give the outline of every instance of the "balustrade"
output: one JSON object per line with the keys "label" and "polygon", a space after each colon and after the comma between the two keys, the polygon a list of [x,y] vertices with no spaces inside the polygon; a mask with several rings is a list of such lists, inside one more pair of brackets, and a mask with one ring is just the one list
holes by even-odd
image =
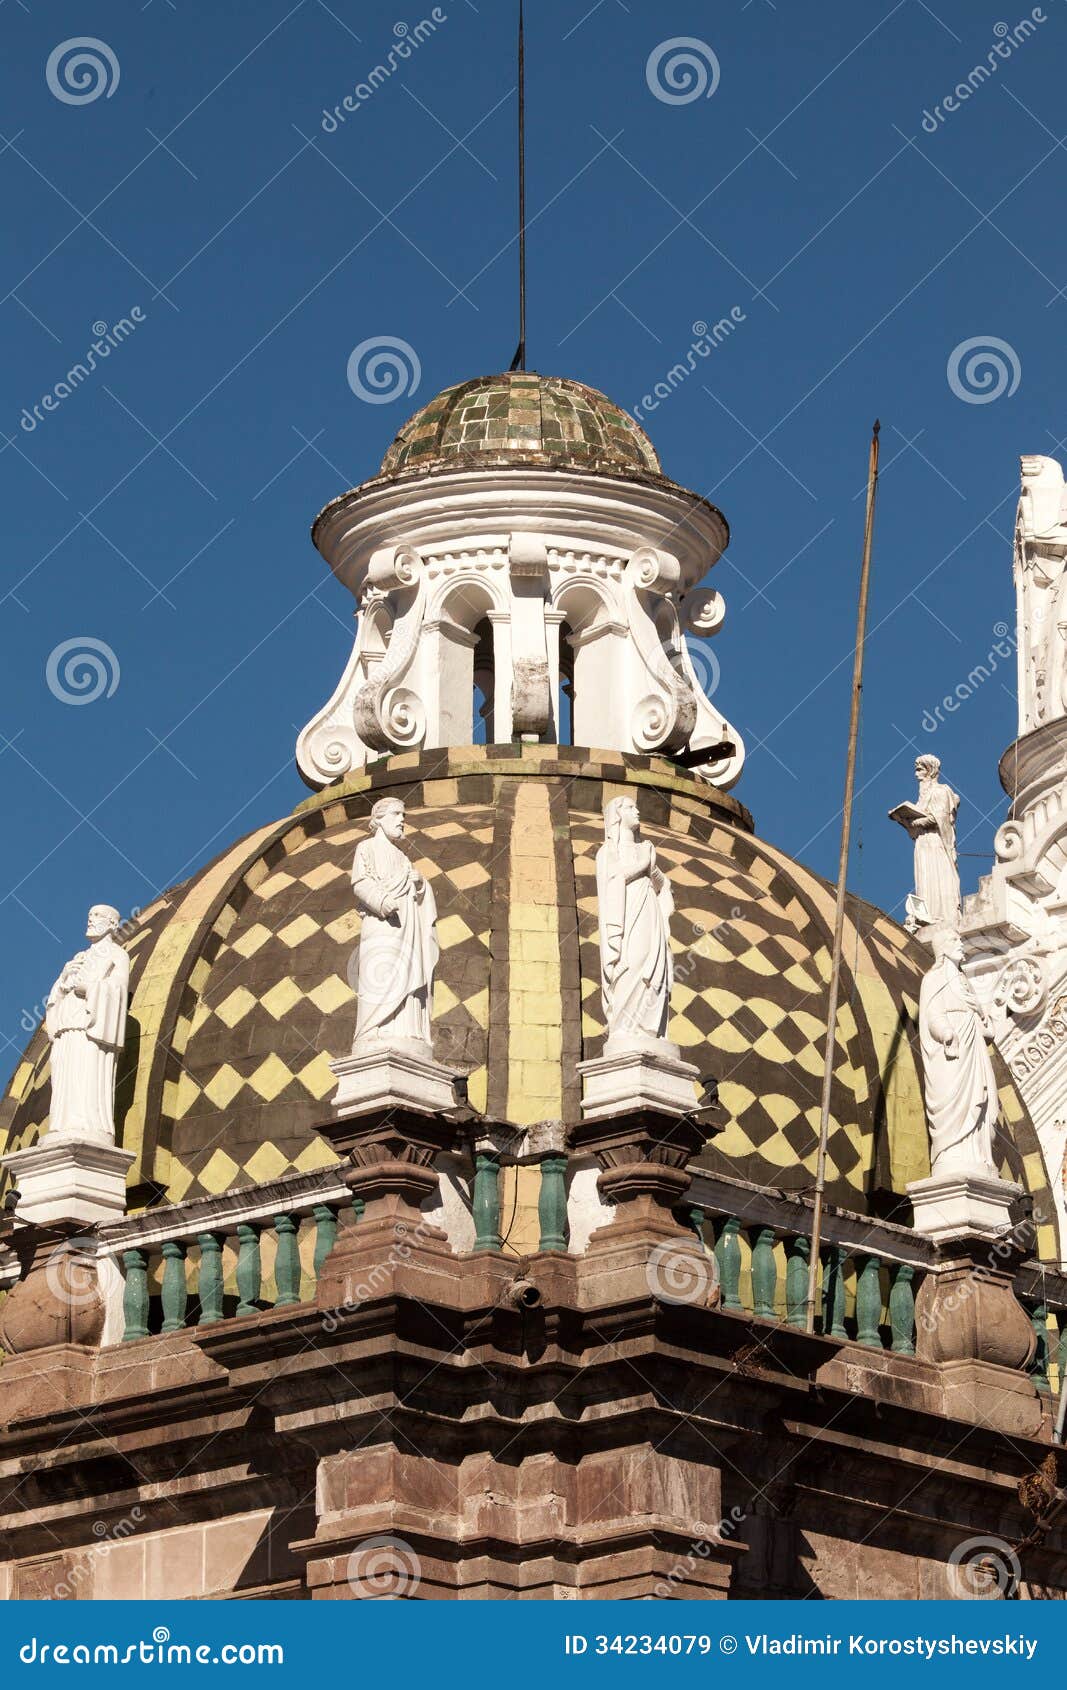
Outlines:
{"label": "balustrade", "polygon": [[[228,1317],[247,1318],[266,1309],[288,1307],[310,1299],[337,1235],[339,1221],[337,1203],[316,1203],[307,1214],[285,1213],[239,1223],[231,1234],[223,1224],[170,1238],[154,1245],[131,1245],[118,1252],[124,1276],[124,1342],[145,1338],[155,1329],[165,1334],[216,1323]],[[273,1242],[272,1272],[264,1273],[263,1248],[265,1239]],[[273,1298],[263,1295],[273,1281]],[[153,1284],[159,1284],[158,1298],[153,1296]]]}

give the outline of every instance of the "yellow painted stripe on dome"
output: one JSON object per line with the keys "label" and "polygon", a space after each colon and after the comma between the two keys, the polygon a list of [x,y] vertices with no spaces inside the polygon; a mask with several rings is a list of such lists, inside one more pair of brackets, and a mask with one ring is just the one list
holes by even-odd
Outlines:
{"label": "yellow painted stripe on dome", "polygon": [[553,827],[547,787],[524,781],[517,788],[509,851],[509,1057],[507,1112],[510,1121],[524,1125],[544,1119],[562,1118],[562,1033],[560,1025],[562,982],[558,942],[549,957],[532,961],[526,935],[542,935],[557,940],[559,919]]}

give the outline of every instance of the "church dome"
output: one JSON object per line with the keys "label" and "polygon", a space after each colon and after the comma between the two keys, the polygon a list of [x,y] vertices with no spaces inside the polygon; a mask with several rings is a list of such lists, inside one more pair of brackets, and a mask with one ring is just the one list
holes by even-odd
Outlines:
{"label": "church dome", "polygon": [[[348,882],[354,849],[367,836],[370,808],[388,791],[407,805],[407,851],[435,890],[441,953],[435,984],[433,1032],[437,1060],[468,1075],[471,1104],[500,1121],[579,1120],[578,1062],[600,1054],[603,1037],[594,863],[605,800],[628,788],[673,889],[675,974],[669,1037],[720,1087],[721,1127],[697,1165],[756,1184],[793,1192],[810,1190],[814,1176],[833,921],[833,887],[754,834],[744,806],[659,758],[545,745],[516,744],[443,749],[388,758],[303,802],[291,815],[244,838],[143,912],[125,940],[131,959],[130,1015],[115,1107],[120,1141],[137,1155],[130,1177],[131,1208],[212,1194],[326,1166],[337,1159],[315,1128],[327,1118],[335,1083],[328,1061],[349,1051],[355,1022],[354,957],[360,925]],[[894,920],[850,898],[827,1170],[829,1200],[849,1210],[907,1218],[905,1186],[929,1172],[916,1027],[917,1001],[926,955]],[[0,1112],[0,1151],[21,1149],[38,1139],[49,1111],[49,1045],[39,1029],[17,1069]],[[1010,1138],[1002,1146],[1002,1169],[1029,1189],[1040,1215],[1055,1214],[1035,1130],[1006,1069],[995,1055]],[[1038,1253],[1055,1257],[1056,1237],[1043,1225]]]}
{"label": "church dome", "polygon": [[658,453],[641,427],[601,392],[570,379],[520,372],[471,379],[447,388],[403,425],[380,466],[383,475],[518,462],[663,479]]}

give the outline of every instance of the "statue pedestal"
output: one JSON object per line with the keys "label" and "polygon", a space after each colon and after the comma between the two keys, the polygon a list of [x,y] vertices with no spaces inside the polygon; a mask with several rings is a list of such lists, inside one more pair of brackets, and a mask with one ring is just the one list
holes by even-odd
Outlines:
{"label": "statue pedestal", "polygon": [[453,1073],[433,1060],[431,1048],[413,1043],[408,1047],[384,1043],[369,1044],[329,1064],[339,1083],[331,1105],[335,1118],[346,1119],[390,1107],[408,1108],[429,1113],[448,1112],[456,1107]]}
{"label": "statue pedestal", "polygon": [[964,1238],[994,1241],[1010,1229],[1010,1207],[1023,1193],[1023,1188],[1017,1184],[976,1172],[961,1171],[938,1174],[909,1184],[905,1189],[913,1204],[914,1228],[939,1244]]}
{"label": "statue pedestal", "polygon": [[21,1195],[17,1210],[18,1220],[43,1226],[66,1221],[89,1225],[109,1221],[126,1214],[126,1183],[128,1170],[135,1159],[134,1153],[100,1140],[71,1138],[48,1131],[37,1144],[0,1158]]}
{"label": "statue pedestal", "polygon": [[675,1115],[687,1115],[697,1107],[696,1083],[699,1078],[699,1068],[681,1059],[679,1048],[668,1041],[629,1044],[614,1048],[609,1040],[603,1055],[577,1065],[582,1079],[582,1113],[584,1119],[599,1119],[629,1110],[648,1109]]}

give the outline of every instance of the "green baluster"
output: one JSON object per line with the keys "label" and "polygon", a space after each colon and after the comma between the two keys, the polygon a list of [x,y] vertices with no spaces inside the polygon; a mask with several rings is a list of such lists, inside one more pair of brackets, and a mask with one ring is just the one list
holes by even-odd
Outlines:
{"label": "green baluster", "polygon": [[752,1243],[751,1268],[753,1299],[753,1313],[760,1318],[776,1319],[775,1300],[777,1281],[777,1266],[774,1253],[775,1233],[773,1228],[761,1227],[755,1231]]}
{"label": "green baluster", "polygon": [[1034,1358],[1030,1365],[1030,1373],[1038,1390],[1045,1392],[1050,1391],[1049,1364],[1048,1312],[1044,1300],[1038,1300],[1032,1305],[1031,1318],[1037,1342],[1037,1346]]}
{"label": "green baluster", "polygon": [[787,1243],[786,1290],[787,1320],[790,1325],[802,1329],[806,1328],[808,1284],[810,1253],[810,1239],[805,1236],[795,1236]]}
{"label": "green baluster", "polygon": [[689,1207],[688,1216],[689,1223],[702,1247],[704,1242],[705,1209],[701,1206],[695,1204]]}
{"label": "green baluster", "polygon": [[317,1285],[323,1267],[335,1244],[338,1228],[337,1209],[333,1205],[322,1203],[314,1205],[312,1214],[316,1229],[313,1263],[314,1276]]}
{"label": "green baluster", "polygon": [[872,1254],[862,1258],[857,1280],[856,1299],[857,1337],[859,1343],[874,1348],[883,1348],[880,1328],[882,1305],[880,1269],[880,1259]]}
{"label": "green baluster", "polygon": [[161,1246],[164,1262],[162,1288],[163,1323],[161,1332],[168,1333],[183,1330],[185,1326],[188,1297],[185,1260],[187,1248],[183,1242],[176,1240],[168,1240]]}
{"label": "green baluster", "polygon": [[277,1294],[275,1307],[288,1306],[299,1302],[301,1272],[297,1233],[297,1223],[294,1216],[284,1214],[273,1217],[277,1240],[277,1248],[275,1266],[275,1278]]}
{"label": "green baluster", "polygon": [[498,1157],[494,1153],[477,1151],[475,1155],[475,1174],[472,1209],[476,1233],[474,1247],[475,1252],[496,1251],[501,1248],[500,1223],[500,1166]]}
{"label": "green baluster", "polygon": [[823,1333],[836,1338],[846,1338],[847,1334],[844,1323],[845,1303],[844,1268],[846,1253],[842,1246],[832,1245],[826,1250],[823,1289]]}
{"label": "green baluster", "polygon": [[915,1303],[913,1282],[915,1270],[911,1264],[901,1263],[894,1266],[889,1299],[889,1315],[892,1338],[891,1348],[893,1352],[906,1355],[915,1355]]}
{"label": "green baluster", "polygon": [[199,1295],[201,1308],[199,1325],[212,1324],[224,1317],[224,1295],[222,1257],[223,1235],[207,1231],[198,1235],[200,1254],[199,1281]]}
{"label": "green baluster", "polygon": [[239,1300],[236,1310],[236,1317],[246,1317],[259,1313],[262,1279],[260,1237],[260,1227],[253,1223],[243,1223],[238,1226],[238,1258],[236,1275]]}
{"label": "green baluster", "polygon": [[122,1257],[125,1274],[123,1302],[125,1324],[124,1342],[132,1341],[149,1336],[147,1321],[149,1308],[147,1261],[144,1252],[136,1248],[124,1250]]}
{"label": "green baluster", "polygon": [[723,1221],[715,1247],[714,1252],[718,1265],[721,1291],[721,1306],[724,1310],[743,1311],[743,1306],[739,1294],[741,1263],[740,1247],[738,1239],[741,1223],[738,1218],[728,1217]]}
{"label": "green baluster", "polygon": [[541,1177],[538,1207],[540,1232],[539,1247],[541,1251],[565,1251],[567,1247],[567,1199],[565,1178],[568,1158],[562,1154],[552,1154],[542,1158],[540,1164]]}

